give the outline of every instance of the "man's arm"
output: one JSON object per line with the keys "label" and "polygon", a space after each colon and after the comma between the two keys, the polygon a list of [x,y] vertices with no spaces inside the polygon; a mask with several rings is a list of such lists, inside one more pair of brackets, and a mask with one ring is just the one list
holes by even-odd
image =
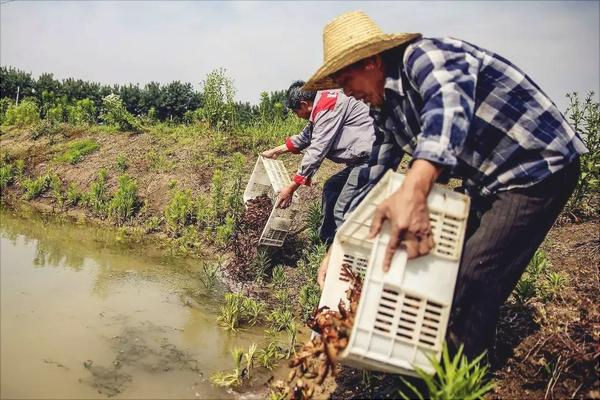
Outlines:
{"label": "man's arm", "polygon": [[421,115],[421,133],[417,139],[417,146],[413,156],[414,160],[402,186],[377,208],[372,224],[371,238],[378,234],[384,221],[390,219],[391,236],[387,247],[384,262],[384,270],[388,270],[393,256],[398,247],[402,245],[406,250],[409,259],[427,254],[434,247],[427,206],[427,197],[434,183],[444,168],[454,168],[458,163],[457,155],[461,150],[466,138],[473,114],[476,82],[479,69],[479,61],[456,46],[439,41],[426,39],[408,47],[405,56],[405,65],[409,77],[418,89],[423,100],[423,109]]}

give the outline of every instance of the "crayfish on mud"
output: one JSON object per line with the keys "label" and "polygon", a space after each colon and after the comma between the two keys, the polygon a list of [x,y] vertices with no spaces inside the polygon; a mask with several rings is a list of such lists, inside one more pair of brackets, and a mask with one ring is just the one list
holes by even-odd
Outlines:
{"label": "crayfish on mud", "polygon": [[349,264],[342,264],[342,274],[350,283],[350,287],[346,292],[347,305],[341,298],[336,311],[326,306],[318,308],[307,321],[307,325],[316,333],[289,362],[289,367],[292,368],[287,379],[287,385],[280,380],[272,386],[281,393],[286,395],[292,400],[311,399],[316,391],[313,382],[320,386],[328,375],[336,376],[336,367],[339,354],[347,347],[355,317],[362,286],[362,279],[351,268]]}

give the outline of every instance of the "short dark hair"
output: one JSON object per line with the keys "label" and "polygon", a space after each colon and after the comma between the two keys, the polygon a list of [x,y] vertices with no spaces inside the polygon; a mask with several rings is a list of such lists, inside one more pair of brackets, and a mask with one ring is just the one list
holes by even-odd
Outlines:
{"label": "short dark hair", "polygon": [[295,110],[299,108],[302,101],[313,102],[316,96],[317,91],[310,91],[302,90],[302,86],[306,83],[303,81],[299,80],[292,83],[288,89],[286,93],[286,100],[285,105],[288,109]]}

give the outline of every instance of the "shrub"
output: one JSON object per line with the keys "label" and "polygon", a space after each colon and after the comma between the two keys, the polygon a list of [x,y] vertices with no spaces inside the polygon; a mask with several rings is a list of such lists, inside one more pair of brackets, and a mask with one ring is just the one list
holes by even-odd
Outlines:
{"label": "shrub", "polygon": [[589,151],[588,153],[581,156],[581,174],[576,187],[565,209],[565,213],[575,219],[588,216],[589,214],[596,215],[600,212],[599,200],[600,194],[600,103],[593,101],[594,92],[590,92],[582,102],[576,93],[567,94],[570,103],[566,113],[573,127],[582,137]]}
{"label": "shrub", "polygon": [[33,124],[40,120],[38,108],[34,100],[30,99],[25,99],[16,106],[11,104],[6,111],[4,123],[8,125],[15,125],[21,127]]}
{"label": "shrub", "polygon": [[96,123],[96,107],[94,103],[91,99],[86,98],[76,101],[74,105],[68,107],[67,111],[68,113],[68,122],[73,124],[82,125],[90,125]]}
{"label": "shrub", "polygon": [[216,243],[221,246],[226,246],[232,237],[234,233],[235,227],[235,220],[233,216],[228,215],[225,219],[224,223],[216,228],[216,232],[215,239]]}
{"label": "shrub", "polygon": [[64,204],[65,198],[62,191],[62,182],[59,176],[55,173],[50,176],[50,181],[49,185],[51,190],[52,195],[55,199],[59,207],[62,208]]}
{"label": "shrub", "polygon": [[120,97],[115,94],[111,94],[103,98],[103,112],[101,115],[102,120],[109,125],[115,126],[118,130],[123,131],[141,132],[142,128],[140,122],[131,114],[127,111]]}
{"label": "shrub", "polygon": [[134,179],[125,174],[118,177],[118,187],[108,206],[108,213],[111,217],[115,218],[118,223],[124,223],[133,217],[139,208],[139,200],[137,194],[137,185]]}
{"label": "shrub", "polygon": [[7,111],[8,109],[14,102],[11,98],[7,97],[4,97],[0,99],[0,124],[3,124],[5,120]]}
{"label": "shrub", "polygon": [[31,179],[30,178],[24,179],[21,183],[24,193],[23,197],[27,200],[31,200],[36,198],[40,196],[44,192],[49,188],[50,178],[47,174],[46,175]]}
{"label": "shrub", "polygon": [[14,176],[14,169],[12,165],[13,164],[5,164],[0,166],[0,190],[3,190],[13,182]]}
{"label": "shrub", "polygon": [[108,180],[106,168],[101,168],[98,173],[96,180],[92,184],[90,190],[86,197],[86,203],[91,207],[93,212],[97,215],[102,217],[106,215],[109,200],[107,184]]}
{"label": "shrub", "polygon": [[167,228],[171,234],[179,235],[183,227],[190,224],[194,215],[194,204],[190,190],[181,190],[175,189],[168,204],[165,209],[164,214]]}
{"label": "shrub", "polygon": [[98,143],[93,139],[80,139],[73,142],[69,144],[65,153],[55,159],[57,160],[55,161],[72,164],[76,164],[81,161],[83,157],[95,151],[100,147]]}
{"label": "shrub", "polygon": [[235,91],[232,80],[225,75],[225,69],[216,69],[209,73],[206,79],[203,83],[203,94],[204,104],[202,108],[199,112],[203,120],[207,121],[211,127],[218,130],[223,129],[231,129],[235,124],[236,109],[234,101]]}
{"label": "shrub", "polygon": [[224,198],[223,200],[224,184],[223,173],[220,169],[216,169],[213,174],[210,191],[212,208],[212,218],[213,222],[217,225],[221,223],[227,210],[224,207]]}

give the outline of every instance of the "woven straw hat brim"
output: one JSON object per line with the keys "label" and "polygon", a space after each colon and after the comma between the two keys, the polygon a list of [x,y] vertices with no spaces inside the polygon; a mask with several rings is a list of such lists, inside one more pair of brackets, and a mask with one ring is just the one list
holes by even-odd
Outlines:
{"label": "woven straw hat brim", "polygon": [[330,76],[342,69],[356,62],[390,49],[423,36],[419,33],[402,33],[400,34],[383,34],[372,37],[368,40],[350,47],[335,57],[325,62],[305,84],[302,89],[311,91],[318,90],[330,89],[339,87]]}

